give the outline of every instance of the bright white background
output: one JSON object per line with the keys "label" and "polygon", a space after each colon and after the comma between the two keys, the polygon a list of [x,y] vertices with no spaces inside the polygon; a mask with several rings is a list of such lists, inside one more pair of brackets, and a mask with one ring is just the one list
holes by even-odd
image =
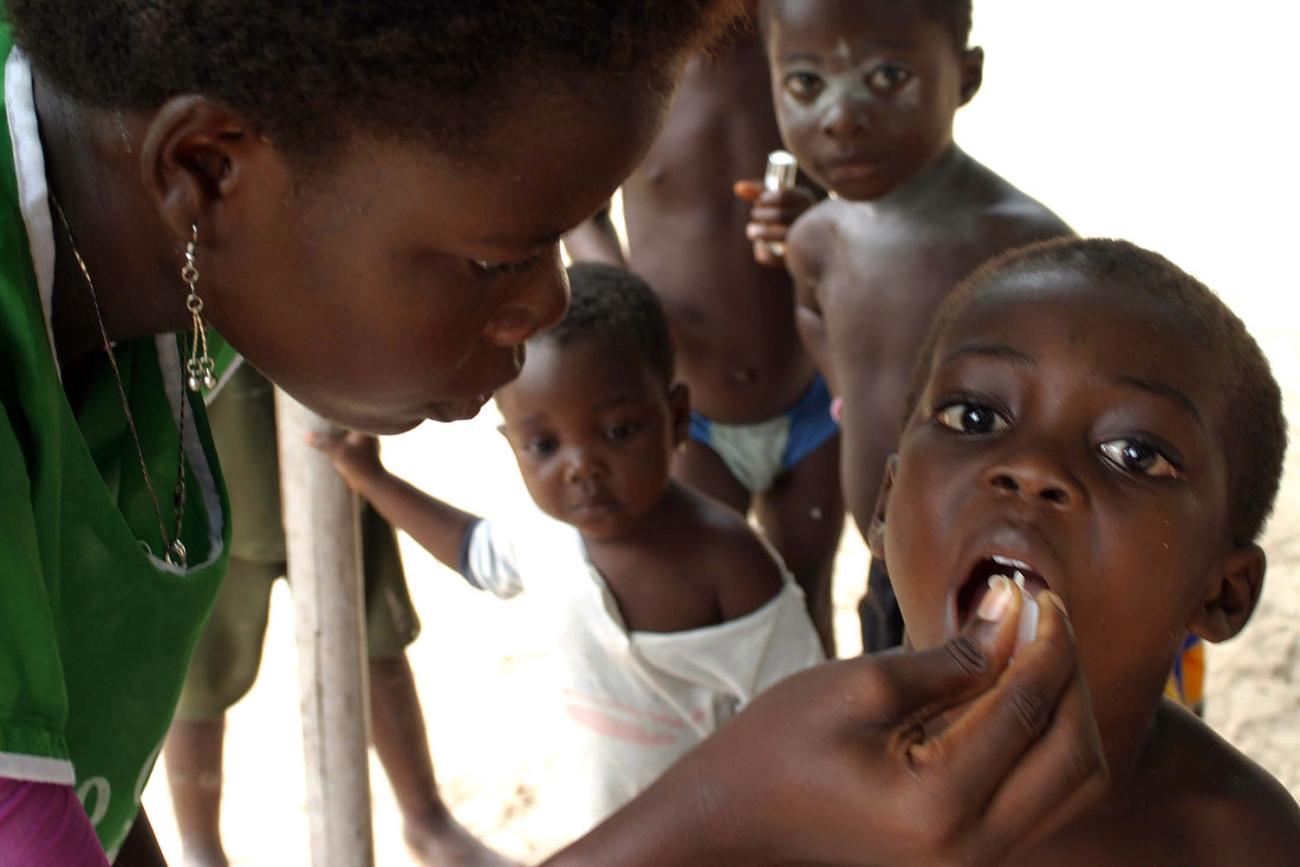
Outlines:
{"label": "bright white background", "polygon": [[[1300,316],[1296,312],[1296,212],[1300,181],[1296,158],[1297,51],[1300,11],[1284,0],[1090,0],[985,0],[977,5],[975,41],[987,50],[985,88],[959,116],[958,140],[968,151],[1053,208],[1082,233],[1125,237],[1164,253],[1221,293],[1264,343],[1288,395],[1293,430],[1300,426]],[[554,843],[546,810],[561,809],[568,779],[548,765],[547,738],[531,709],[546,698],[536,676],[541,649],[530,635],[527,602],[504,604],[475,595],[408,541],[404,550],[425,633],[411,650],[445,794],[464,822],[512,855],[532,855]],[[1300,649],[1296,624],[1300,623],[1300,479],[1293,454],[1278,516],[1266,541],[1273,561],[1263,609],[1242,638],[1211,656],[1211,721],[1300,793]],[[307,865],[291,605],[282,585],[276,593],[261,680],[229,719],[225,836],[235,864]],[[484,511],[520,501],[522,490],[489,408],[479,421],[452,426],[429,425],[385,444],[385,456],[395,470],[463,507]],[[408,864],[387,781],[374,771],[378,864]],[[169,858],[181,863],[161,765],[144,798]],[[856,536],[846,535],[837,597],[849,606],[860,591],[864,555]]]}

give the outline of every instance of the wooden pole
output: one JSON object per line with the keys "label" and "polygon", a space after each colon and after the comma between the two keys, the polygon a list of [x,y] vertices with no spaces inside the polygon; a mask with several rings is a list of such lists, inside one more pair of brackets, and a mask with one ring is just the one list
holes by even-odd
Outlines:
{"label": "wooden pole", "polygon": [[289,575],[295,610],[311,856],[314,867],[373,867],[373,856],[368,756],[368,698],[359,528],[355,498],[325,456],[305,443],[308,432],[330,431],[331,425],[277,389],[277,406],[283,511]]}

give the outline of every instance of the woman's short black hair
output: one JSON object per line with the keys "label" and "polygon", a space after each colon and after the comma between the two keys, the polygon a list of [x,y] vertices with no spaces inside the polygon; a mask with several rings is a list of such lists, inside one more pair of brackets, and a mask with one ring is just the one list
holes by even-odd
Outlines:
{"label": "woman's short black hair", "polygon": [[96,108],[145,111],[178,94],[200,93],[230,106],[289,153],[318,154],[349,131],[364,130],[373,137],[424,140],[457,157],[474,155],[494,128],[493,121],[512,101],[557,85],[594,97],[613,79],[629,79],[653,89],[669,90],[676,60],[708,39],[739,12],[739,0],[266,0],[5,0],[14,37],[38,69],[67,94]]}

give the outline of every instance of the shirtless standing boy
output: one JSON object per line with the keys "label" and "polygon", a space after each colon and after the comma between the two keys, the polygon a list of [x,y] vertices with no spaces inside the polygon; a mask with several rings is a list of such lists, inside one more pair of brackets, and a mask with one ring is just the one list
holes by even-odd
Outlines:
{"label": "shirtless standing boy", "polygon": [[770,98],[768,67],[757,34],[745,31],[714,55],[692,58],[683,78],[677,100],[653,149],[622,187],[629,248],[626,264],[607,211],[565,238],[573,259],[625,265],[649,282],[665,308],[677,347],[679,376],[689,387],[693,406],[691,435],[673,467],[676,478],[746,514],[752,506],[763,530],[803,588],[827,653],[832,655],[830,578],[844,516],[839,484],[839,428],[828,415],[830,395],[801,346],[795,326],[790,279],[781,269],[759,266],[743,233],[749,207],[732,193],[735,179],[761,176],[769,152],[782,146]]}
{"label": "shirtless standing boy", "polygon": [[[802,339],[841,402],[844,434],[843,481],[846,504],[863,532],[869,525],[886,458],[896,447],[903,399],[911,364],[940,300],[958,281],[991,256],[1019,245],[1072,232],[1056,215],[962,152],[953,142],[953,114],[976,94],[982,80],[983,50],[968,46],[972,0],[767,0],[762,11],[776,109],[783,139],[810,177],[837,195],[804,214],[791,229],[785,259],[796,284],[798,326]],[[878,650],[901,642],[901,621],[884,569],[873,563],[869,591],[862,608],[865,649]]]}

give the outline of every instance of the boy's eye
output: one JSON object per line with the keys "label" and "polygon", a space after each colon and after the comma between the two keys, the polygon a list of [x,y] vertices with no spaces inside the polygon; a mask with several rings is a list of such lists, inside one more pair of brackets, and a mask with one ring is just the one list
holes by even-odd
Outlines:
{"label": "boy's eye", "polygon": [[605,437],[612,442],[619,442],[627,440],[633,437],[640,431],[641,427],[639,423],[635,422],[624,422],[607,427],[605,431]]}
{"label": "boy's eye", "polygon": [[894,65],[883,65],[870,72],[867,79],[868,85],[874,90],[880,92],[891,92],[903,87],[912,77],[912,73],[903,67]]}
{"label": "boy's eye", "polygon": [[526,441],[523,446],[523,450],[528,453],[540,458],[544,458],[551,455],[556,451],[558,444],[554,437],[538,437]]}
{"label": "boy's eye", "polygon": [[494,276],[520,273],[529,269],[539,260],[540,256],[533,256],[526,259],[514,262],[490,262],[486,260],[470,259],[472,265],[479,271],[485,274]]}
{"label": "boy's eye", "polygon": [[802,100],[808,100],[813,98],[821,91],[823,84],[821,77],[813,73],[800,71],[788,74],[783,82],[786,90],[796,97]]}
{"label": "boy's eye", "polygon": [[935,413],[935,418],[938,423],[947,428],[965,434],[984,434],[1001,432],[1009,427],[1008,421],[998,412],[985,405],[973,402],[956,402],[941,408]]}
{"label": "boy's eye", "polygon": [[1170,478],[1179,478],[1178,469],[1156,448],[1140,440],[1124,438],[1117,438],[1100,444],[1099,448],[1105,459],[1119,468],[1129,472],[1138,473],[1151,477]]}

